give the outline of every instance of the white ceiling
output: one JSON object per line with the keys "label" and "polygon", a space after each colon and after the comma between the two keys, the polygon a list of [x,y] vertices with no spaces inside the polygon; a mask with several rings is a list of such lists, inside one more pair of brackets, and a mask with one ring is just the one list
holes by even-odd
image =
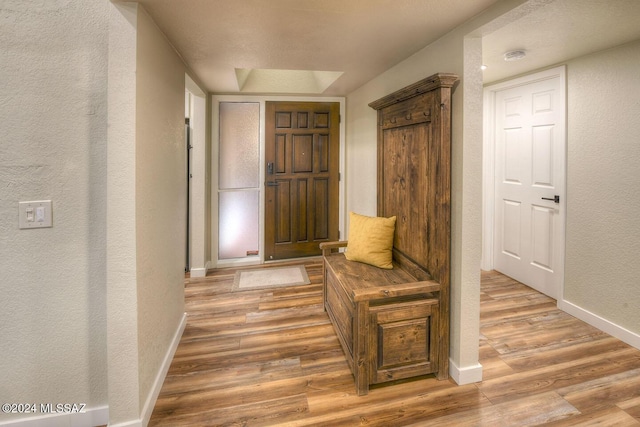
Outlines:
{"label": "white ceiling", "polygon": [[[497,0],[139,0],[210,93],[318,93],[335,96],[346,95],[487,8]],[[565,60],[618,45],[640,38],[640,0],[547,0],[548,4],[483,38],[483,61],[489,68],[483,72],[486,83],[559,63]],[[517,62],[505,62],[502,58],[505,51],[524,48],[527,58]]]}
{"label": "white ceiling", "polygon": [[[555,0],[520,19],[483,38],[483,63],[488,67],[483,74],[485,83],[495,81],[541,68],[558,64],[564,61],[640,39],[640,0]],[[517,62],[505,62],[503,56],[506,51],[524,49],[527,57]]]}
{"label": "white ceiling", "polygon": [[[272,75],[260,78],[274,84],[265,90],[245,79],[248,71],[237,73],[235,69],[302,70],[339,73],[338,79],[321,93],[325,95],[345,95],[406,58],[488,7],[497,0],[151,0],[138,0],[211,93],[239,93],[238,73],[247,92],[282,92],[281,85],[273,81]],[[303,93],[304,89],[299,88],[290,92]],[[284,77],[285,83],[291,80],[291,74]],[[302,81],[307,75],[294,77]],[[319,93],[317,89],[310,89],[309,93]]]}

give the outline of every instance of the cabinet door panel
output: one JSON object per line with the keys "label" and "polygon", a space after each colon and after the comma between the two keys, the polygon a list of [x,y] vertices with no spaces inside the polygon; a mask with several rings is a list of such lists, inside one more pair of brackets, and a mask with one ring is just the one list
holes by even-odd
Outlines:
{"label": "cabinet door panel", "polygon": [[370,383],[379,383],[431,373],[436,370],[437,349],[435,344],[437,337],[437,321],[438,305],[436,299],[426,299],[371,307],[370,312],[371,341],[370,350],[371,354],[370,377]]}

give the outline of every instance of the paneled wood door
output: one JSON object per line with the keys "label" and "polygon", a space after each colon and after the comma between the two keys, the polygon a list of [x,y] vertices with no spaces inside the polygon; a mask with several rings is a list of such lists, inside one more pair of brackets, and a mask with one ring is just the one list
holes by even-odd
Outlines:
{"label": "paneled wood door", "polygon": [[265,260],[293,258],[320,254],[319,243],[338,239],[339,193],[339,103],[291,102],[266,102],[265,202]]}

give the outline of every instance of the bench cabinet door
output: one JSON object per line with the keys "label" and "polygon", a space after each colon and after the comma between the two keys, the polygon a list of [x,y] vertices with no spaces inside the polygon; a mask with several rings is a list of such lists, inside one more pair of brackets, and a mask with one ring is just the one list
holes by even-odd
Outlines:
{"label": "bench cabinet door", "polygon": [[370,369],[370,384],[380,383],[432,373],[437,370],[437,335],[438,301],[434,299],[422,299],[370,307],[370,335],[369,339]]}

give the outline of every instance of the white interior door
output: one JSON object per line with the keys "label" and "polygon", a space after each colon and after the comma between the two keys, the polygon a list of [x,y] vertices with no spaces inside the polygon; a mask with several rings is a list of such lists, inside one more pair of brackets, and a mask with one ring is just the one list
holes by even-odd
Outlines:
{"label": "white interior door", "polygon": [[502,88],[494,91],[495,183],[494,268],[499,271],[555,299],[560,298],[563,284],[564,267],[565,183],[566,152],[564,67],[519,79],[501,86]]}

